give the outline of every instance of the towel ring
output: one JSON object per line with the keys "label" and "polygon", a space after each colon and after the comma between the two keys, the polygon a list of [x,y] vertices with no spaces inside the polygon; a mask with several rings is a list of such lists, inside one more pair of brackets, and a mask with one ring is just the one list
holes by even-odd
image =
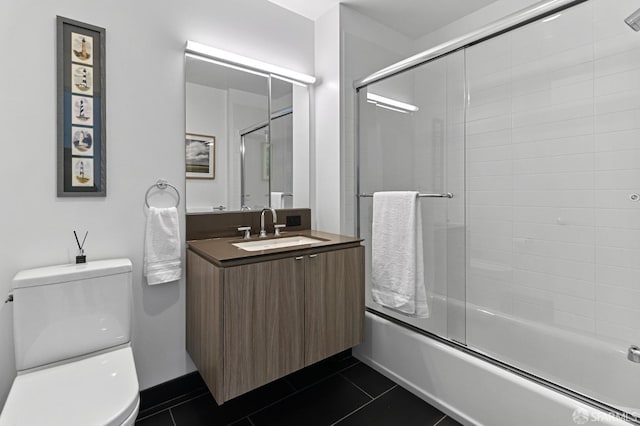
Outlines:
{"label": "towel ring", "polygon": [[163,190],[169,187],[175,191],[177,195],[177,202],[175,207],[179,206],[181,198],[180,199],[180,194],[177,188],[164,179],[160,179],[146,191],[145,198],[145,203],[148,209],[150,206],[148,198],[149,194],[154,187]]}

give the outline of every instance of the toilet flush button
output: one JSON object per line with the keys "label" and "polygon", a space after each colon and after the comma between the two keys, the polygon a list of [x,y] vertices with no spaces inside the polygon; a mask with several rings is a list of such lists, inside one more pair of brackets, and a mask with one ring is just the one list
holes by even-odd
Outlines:
{"label": "toilet flush button", "polygon": [[640,194],[634,193],[633,193],[629,195],[629,199],[632,201],[636,201],[634,202],[640,201]]}

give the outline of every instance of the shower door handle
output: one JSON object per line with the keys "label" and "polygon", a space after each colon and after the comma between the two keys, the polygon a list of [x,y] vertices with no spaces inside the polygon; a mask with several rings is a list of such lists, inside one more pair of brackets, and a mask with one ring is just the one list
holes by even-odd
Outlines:
{"label": "shower door handle", "polygon": [[628,352],[628,360],[629,360],[636,363],[640,363],[640,347],[633,345],[629,347]]}

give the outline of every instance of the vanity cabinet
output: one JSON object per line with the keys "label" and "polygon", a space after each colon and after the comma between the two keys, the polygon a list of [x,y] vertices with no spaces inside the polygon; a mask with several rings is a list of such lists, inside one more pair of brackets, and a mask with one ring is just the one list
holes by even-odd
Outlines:
{"label": "vanity cabinet", "polygon": [[305,365],[309,365],[363,342],[364,318],[364,247],[353,248],[314,254],[305,257]]}
{"label": "vanity cabinet", "polygon": [[224,326],[224,400],[230,399],[290,373],[303,367],[304,307],[304,272],[294,258],[288,258],[239,266],[224,268]]}
{"label": "vanity cabinet", "polygon": [[217,402],[221,403],[362,342],[364,329],[364,247],[359,246],[319,252],[308,251],[287,257],[232,266],[215,265],[191,250],[187,250],[187,349]]}

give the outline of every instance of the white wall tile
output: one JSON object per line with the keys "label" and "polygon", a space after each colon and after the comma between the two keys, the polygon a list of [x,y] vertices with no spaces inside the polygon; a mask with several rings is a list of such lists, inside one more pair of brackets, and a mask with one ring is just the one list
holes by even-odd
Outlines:
{"label": "white wall tile", "polygon": [[[621,131],[615,130],[611,132],[596,134],[595,137],[595,151],[608,151],[625,150],[638,149],[638,140],[640,140],[640,129],[634,129],[630,130],[625,130]],[[639,74],[640,76],[640,69]]]}
{"label": "white wall tile", "polygon": [[495,221],[510,222],[513,217],[513,209],[509,207],[491,205],[487,206],[474,206],[467,209],[467,222],[472,223],[477,223],[485,221]]}
{"label": "white wall tile", "polygon": [[483,162],[469,163],[467,166],[467,177],[490,176],[510,176],[513,171],[513,162],[509,160],[497,161]]}
{"label": "white wall tile", "polygon": [[583,117],[589,117],[593,116],[594,104],[593,99],[589,98],[550,106],[535,110],[525,110],[512,114],[512,124],[514,128],[532,126],[549,123],[562,122]]}
{"label": "white wall tile", "polygon": [[603,284],[618,287],[622,287],[630,289],[638,289],[638,278],[636,269],[623,268],[616,266],[604,265],[599,262],[596,266],[596,281],[598,285]]}
{"label": "white wall tile", "polygon": [[499,206],[510,206],[513,204],[514,194],[512,191],[468,191],[467,196],[467,203],[471,206],[480,206],[484,205]]}
{"label": "white wall tile", "polygon": [[[595,206],[602,209],[634,209],[640,215],[640,206],[638,202],[630,199],[630,194],[637,192],[640,184],[640,181],[635,181],[635,184],[629,186],[629,190],[612,190],[614,189],[600,190],[596,191],[595,197]],[[625,183],[621,181],[620,184]]]}
{"label": "white wall tile", "polygon": [[[601,58],[618,54],[624,52],[626,52],[640,48],[640,40],[637,36],[637,34],[632,31],[625,31],[627,32],[622,32],[617,35],[598,40],[594,44],[594,52],[596,58]],[[628,15],[620,15],[621,20]],[[631,9],[630,13],[635,9]]]}
{"label": "white wall tile", "polygon": [[637,324],[640,324],[640,311],[637,307],[631,308],[623,308],[619,306],[598,302],[596,305],[596,317],[599,322],[606,322],[612,324],[626,327],[637,328]]}
{"label": "white wall tile", "polygon": [[595,217],[593,209],[573,208],[543,207],[514,207],[513,212],[514,221],[520,223],[532,223],[552,225],[561,225],[559,224],[583,227],[593,227],[595,223]]}
{"label": "white wall tile", "polygon": [[514,143],[528,142],[540,140],[573,137],[583,135],[588,135],[593,133],[594,129],[593,117],[584,117],[560,122],[539,125],[514,128],[512,134],[512,139]]}
{"label": "white wall tile", "polygon": [[595,79],[594,86],[594,93],[596,97],[610,95],[616,93],[636,90],[640,89],[640,82],[638,78],[638,69],[632,69],[632,70],[614,73],[609,74]]}
{"label": "white wall tile", "polygon": [[[636,149],[634,150],[602,152],[595,153],[595,170],[617,170],[640,169],[640,149]],[[638,110],[639,116],[640,118],[640,110]]]}
{"label": "white wall tile", "polygon": [[480,133],[491,132],[507,129],[511,127],[511,115],[503,115],[501,116],[491,117],[489,118],[476,120],[467,123],[467,134],[476,134]]}
{"label": "white wall tile", "polygon": [[467,157],[466,159],[468,163],[492,161],[509,160],[513,157],[511,145],[500,145],[502,146],[482,147],[484,148],[471,149],[467,150]]}
{"label": "white wall tile", "polygon": [[584,281],[543,273],[521,270],[519,269],[514,271],[514,283],[542,289],[581,298],[595,300],[595,284],[592,280]]}
{"label": "white wall tile", "polygon": [[597,302],[613,305],[619,307],[624,307],[632,309],[636,309],[640,304],[640,291],[619,287],[609,286],[601,284],[596,285],[596,298]]}
{"label": "white wall tile", "polygon": [[546,190],[542,191],[528,190],[526,191],[516,191],[513,195],[513,205],[520,207],[524,206],[529,207],[549,207],[572,208],[589,208],[594,206],[594,190]]}
{"label": "white wall tile", "polygon": [[[594,64],[595,76],[598,77],[624,72],[628,72],[640,68],[640,57],[637,53],[637,49],[597,59]],[[624,30],[628,32],[628,28]]]}
{"label": "white wall tile", "polygon": [[474,149],[492,146],[506,145],[511,143],[511,128],[492,132],[488,132],[476,134],[468,134],[466,137],[466,147],[469,149]]}
{"label": "white wall tile", "polygon": [[598,227],[596,230],[596,243],[598,246],[613,247],[628,249],[640,249],[640,230],[628,230],[617,228],[602,228]]}
{"label": "white wall tile", "polygon": [[[640,184],[640,168],[625,170],[615,170],[597,171],[595,174],[595,188],[601,190],[613,190],[621,188],[637,188]],[[601,193],[599,190],[596,194],[596,199],[611,195],[619,199],[619,194],[609,194],[609,192]],[[635,204],[627,205],[625,204],[622,208],[635,206],[640,207],[637,203]],[[607,208],[611,208],[614,206],[602,205],[598,205],[600,207]]]}
{"label": "white wall tile", "polygon": [[[525,94],[518,96],[514,96],[512,103],[514,112],[530,111],[555,105],[562,104],[579,100],[592,99],[594,91],[592,73],[586,74],[590,71],[581,71],[584,76],[584,81],[571,80],[570,84],[563,86],[557,86],[547,89]],[[582,68],[592,69],[592,65],[589,61],[579,66]]]}
{"label": "white wall tile", "polygon": [[[618,92],[613,94],[600,96],[595,99],[595,110],[596,114],[603,114],[640,108],[640,90],[627,90],[629,91]],[[638,56],[640,56],[640,51],[638,51]]]}
{"label": "white wall tile", "polygon": [[522,223],[514,222],[513,227],[513,238],[528,238],[551,241],[565,242],[579,244],[593,244],[595,240],[595,229],[591,227],[564,225],[553,225],[530,223]]}
{"label": "white wall tile", "polygon": [[545,191],[564,190],[587,190],[593,188],[594,176],[594,172],[577,172],[575,173],[560,173],[538,174],[532,174],[514,175],[513,182],[514,189],[518,191],[547,190]]}
{"label": "white wall tile", "polygon": [[595,214],[596,226],[600,227],[619,228],[633,230],[640,230],[640,211],[637,209],[596,209]]}
{"label": "white wall tile", "polygon": [[595,263],[595,251],[593,245],[577,244],[558,242],[553,242],[542,240],[537,240],[529,238],[513,238],[513,249],[515,253],[526,254],[541,256],[549,256],[561,259],[570,260],[580,262]]}
{"label": "white wall tile", "polygon": [[526,254],[514,253],[513,258],[513,262],[514,268],[533,272],[546,273],[562,277],[585,281],[593,281],[595,277],[595,264],[586,262],[578,262],[556,258],[549,256],[539,256]]}
{"label": "white wall tile", "polygon": [[620,273],[625,273],[629,275],[633,278],[638,279],[638,270],[640,270],[640,250],[636,249],[626,249],[620,248],[596,246],[596,260],[599,265],[617,266],[623,268],[630,268],[627,271],[623,270],[617,271]]}

